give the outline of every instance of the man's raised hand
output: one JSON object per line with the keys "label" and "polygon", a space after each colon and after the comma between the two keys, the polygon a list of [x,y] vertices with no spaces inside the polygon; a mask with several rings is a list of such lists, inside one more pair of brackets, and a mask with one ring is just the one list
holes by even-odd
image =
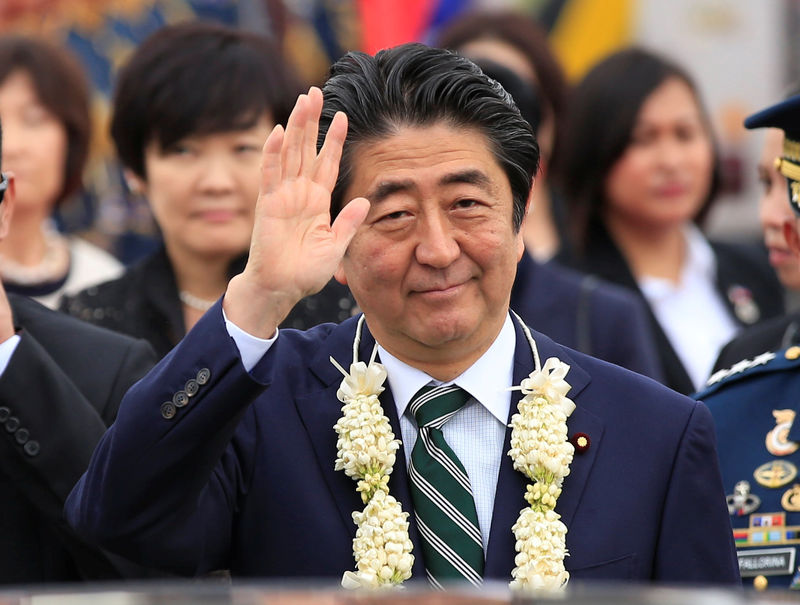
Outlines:
{"label": "man's raised hand", "polygon": [[334,223],[330,225],[330,197],[338,175],[340,158],[347,131],[347,118],[341,111],[333,118],[319,154],[316,145],[323,99],[321,90],[313,86],[308,93],[299,97],[284,130],[280,125],[275,127],[265,142],[262,153],[261,182],[248,261],[244,272],[231,280],[224,301],[225,314],[240,328],[256,336],[269,337],[295,304],[303,297],[319,291],[331,278],[352,238],[368,213],[369,203],[365,198],[356,198],[343,208]]}

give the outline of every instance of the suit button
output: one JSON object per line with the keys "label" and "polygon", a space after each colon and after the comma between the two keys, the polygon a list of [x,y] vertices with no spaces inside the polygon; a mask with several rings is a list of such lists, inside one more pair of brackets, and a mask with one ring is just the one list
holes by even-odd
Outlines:
{"label": "suit button", "polygon": [[198,371],[196,378],[197,383],[201,386],[207,384],[211,376],[211,371],[207,368],[203,368]]}
{"label": "suit button", "polygon": [[40,451],[40,446],[38,442],[34,440],[29,440],[23,447],[23,449],[26,454],[32,457],[37,456]]}
{"label": "suit button", "polygon": [[181,390],[175,393],[173,397],[173,402],[176,407],[182,407],[186,405],[189,401],[189,397],[185,391]]}
{"label": "suit button", "polygon": [[13,433],[17,431],[21,424],[19,418],[11,416],[8,419],[5,424],[6,432]]}
{"label": "suit button", "polygon": [[11,413],[9,408],[4,406],[3,406],[1,407],[0,408],[0,423],[5,423],[8,419],[9,418]]}
{"label": "suit button", "polygon": [[24,428],[20,428],[15,434],[15,438],[18,444],[23,445],[28,441],[29,437],[29,433],[28,429]]}
{"label": "suit button", "polygon": [[162,404],[160,409],[162,417],[168,420],[173,418],[176,414],[177,410],[175,406],[172,402],[168,401]]}
{"label": "suit button", "polygon": [[194,379],[189,379],[186,384],[184,389],[186,393],[190,398],[196,395],[199,389],[199,383]]}

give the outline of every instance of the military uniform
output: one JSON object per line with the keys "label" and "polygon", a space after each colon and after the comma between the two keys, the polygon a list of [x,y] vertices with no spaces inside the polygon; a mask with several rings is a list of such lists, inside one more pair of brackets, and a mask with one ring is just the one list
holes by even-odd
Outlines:
{"label": "military uniform", "polygon": [[797,473],[800,466],[800,376],[800,347],[794,346],[779,352],[767,352],[739,362],[730,368],[715,373],[709,381],[709,386],[695,396],[707,404],[715,420],[722,475],[742,578],[746,586],[755,584],[759,587],[800,589],[800,478]]}

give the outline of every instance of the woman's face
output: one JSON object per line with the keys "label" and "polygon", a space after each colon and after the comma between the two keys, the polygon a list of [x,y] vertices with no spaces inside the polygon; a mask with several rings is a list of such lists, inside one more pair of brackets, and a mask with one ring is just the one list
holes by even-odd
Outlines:
{"label": "woman's face", "polygon": [[39,100],[32,79],[26,71],[18,70],[10,73],[0,84],[0,119],[3,133],[2,148],[2,169],[14,172],[16,184],[16,212],[20,214],[36,210],[49,214],[63,188],[67,153],[68,137],[65,126]]}
{"label": "woman's face", "polygon": [[260,150],[273,123],[265,114],[253,127],[243,130],[189,136],[167,149],[162,149],[157,141],[151,141],[145,149],[145,179],[133,178],[133,183],[147,198],[163,235],[168,250],[197,257],[233,257],[246,251],[249,246],[260,179]]}
{"label": "woman's face", "polygon": [[692,90],[680,78],[670,78],[653,91],[643,104],[635,122],[628,147],[610,170],[605,183],[606,217],[641,228],[659,229],[677,226],[690,222],[701,208],[710,190],[713,168],[713,149],[709,134]]}

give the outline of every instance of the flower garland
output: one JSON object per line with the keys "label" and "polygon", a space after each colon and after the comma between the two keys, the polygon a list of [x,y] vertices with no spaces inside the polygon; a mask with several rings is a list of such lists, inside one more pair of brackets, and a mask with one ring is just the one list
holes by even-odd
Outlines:
{"label": "flower garland", "polygon": [[[357,572],[346,571],[341,582],[345,588],[375,588],[397,585],[410,577],[414,559],[408,532],[408,512],[403,512],[399,502],[389,494],[388,482],[401,441],[395,438],[378,398],[387,376],[385,368],[375,361],[376,347],[368,364],[358,361],[358,349],[364,318],[362,313],[357,326],[353,346],[353,362],[348,373],[331,357],[331,361],[344,376],[336,397],[343,403],[342,416],[334,427],[338,435],[335,469],[341,470],[358,482],[357,489],[366,505],[364,512],[354,511],[353,518],[358,527],[353,544]],[[574,448],[567,438],[566,420],[576,406],[566,395],[571,387],[564,379],[570,367],[553,356],[542,367],[535,342],[530,331],[518,315],[514,313],[528,340],[534,357],[535,369],[516,389],[524,393],[511,420],[511,456],[515,469],[526,475],[533,483],[527,486],[525,498],[530,506],[522,510],[512,529],[516,539],[517,554],[510,584],[511,589],[536,589],[555,590],[565,586],[570,576],[564,567],[566,527],[554,509],[573,456]]]}
{"label": "flower garland", "polygon": [[352,516],[358,528],[353,543],[353,550],[357,571],[345,571],[341,585],[346,588],[376,588],[397,585],[410,577],[414,559],[408,531],[408,513],[402,511],[401,504],[389,493],[388,482],[401,441],[395,438],[388,419],[383,412],[378,396],[384,389],[383,384],[387,376],[385,368],[374,360],[378,348],[374,348],[369,364],[358,361],[357,353],[364,316],[359,319],[353,347],[353,362],[348,373],[331,356],[330,361],[345,375],[336,397],[343,403],[341,416],[334,427],[338,435],[335,470],[344,470],[345,474],[357,481],[357,490],[366,506],[362,512],[355,511]]}
{"label": "flower garland", "polygon": [[526,487],[525,499],[530,506],[522,510],[518,519],[512,528],[516,539],[516,557],[510,585],[511,589],[536,589],[555,590],[565,587],[570,575],[564,568],[564,559],[568,554],[566,547],[566,527],[554,509],[561,493],[563,480],[569,474],[575,448],[568,440],[566,419],[575,410],[575,403],[565,396],[571,387],[564,379],[570,367],[555,357],[548,358],[542,368],[534,340],[527,327],[519,320],[534,353],[535,369],[515,390],[521,390],[524,395],[518,405],[518,412],[511,417],[511,448],[508,454],[512,458],[514,469],[521,472],[533,482]]}

